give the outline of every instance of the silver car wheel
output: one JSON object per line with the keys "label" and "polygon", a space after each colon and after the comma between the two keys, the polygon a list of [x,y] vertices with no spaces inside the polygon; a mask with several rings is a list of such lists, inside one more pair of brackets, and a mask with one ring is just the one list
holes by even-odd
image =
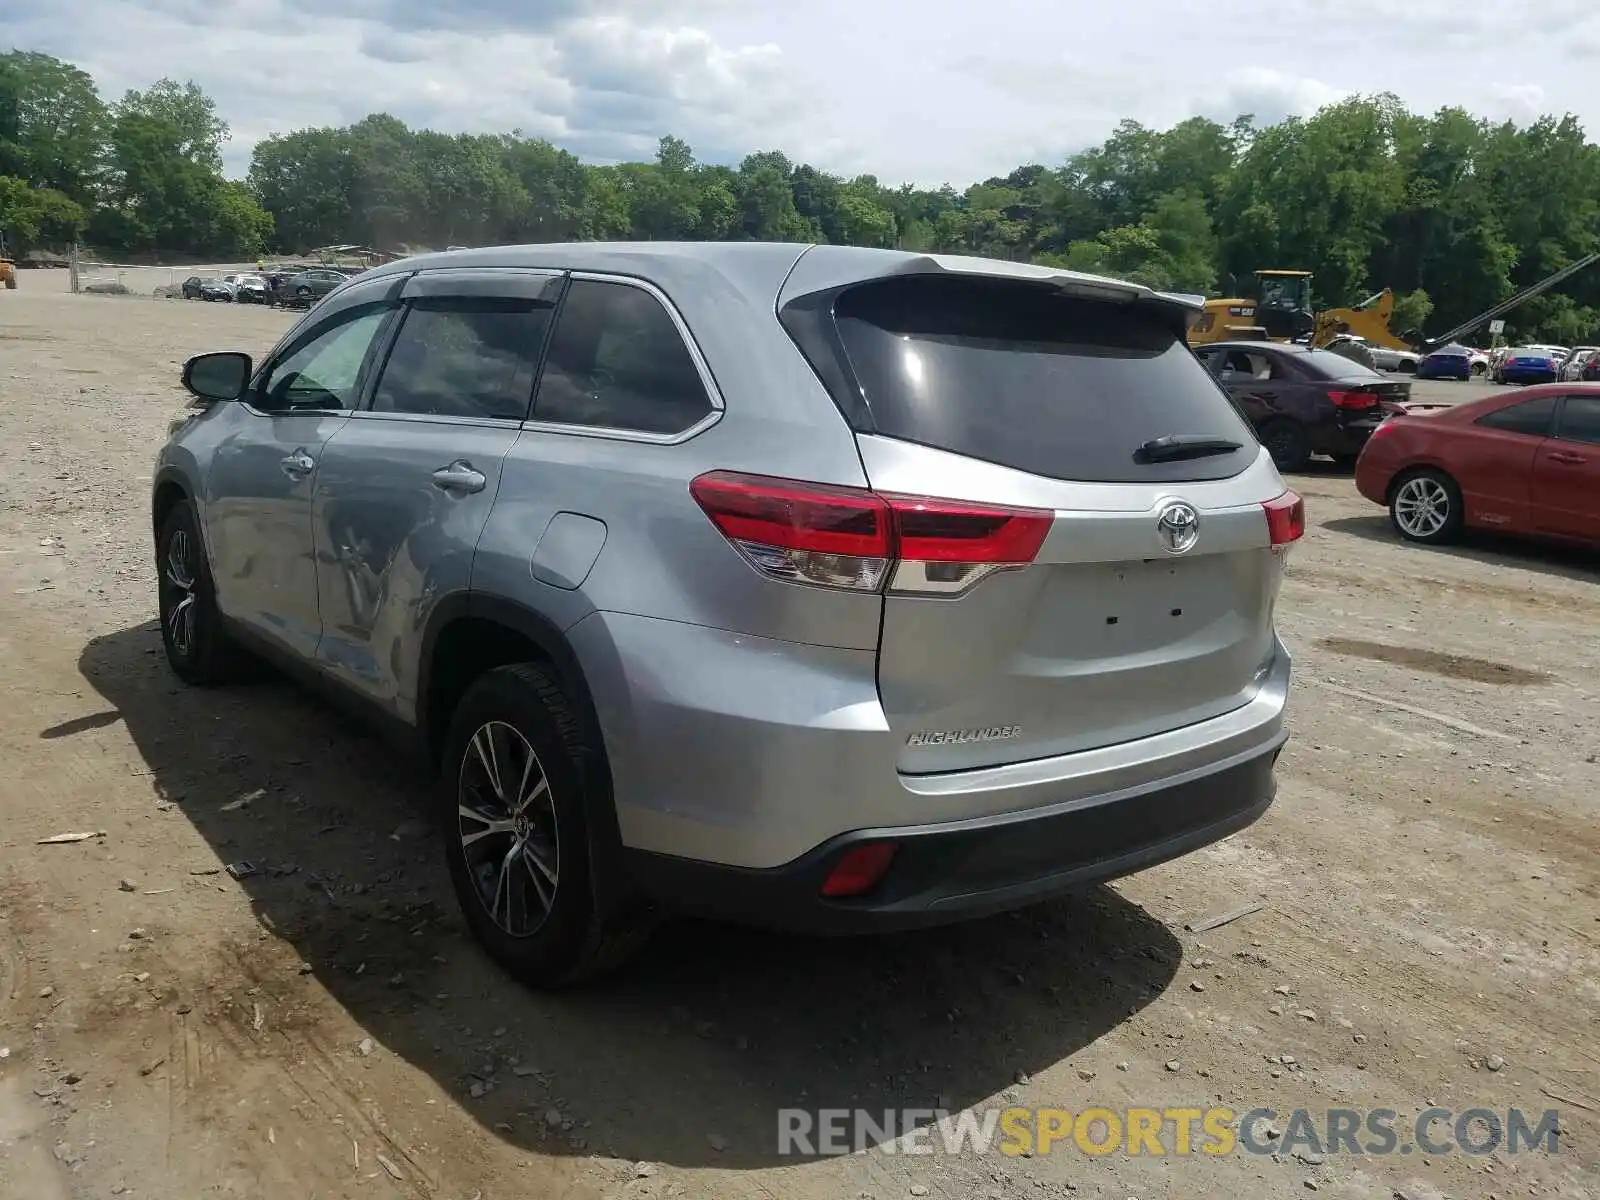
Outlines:
{"label": "silver car wheel", "polygon": [[1450,497],[1440,481],[1426,476],[1419,476],[1403,482],[1394,496],[1394,513],[1396,522],[1405,533],[1413,537],[1424,539],[1437,535],[1446,524],[1450,515]]}
{"label": "silver car wheel", "polygon": [[169,540],[162,578],[164,620],[172,646],[177,653],[185,657],[193,654],[195,643],[195,567],[191,541],[186,530],[178,528]]}
{"label": "silver car wheel", "polygon": [[479,727],[468,743],[458,782],[458,837],[481,904],[498,927],[511,937],[526,937],[537,931],[550,914],[559,880],[559,847],[557,818],[547,775],[529,741],[511,724],[490,720]]}

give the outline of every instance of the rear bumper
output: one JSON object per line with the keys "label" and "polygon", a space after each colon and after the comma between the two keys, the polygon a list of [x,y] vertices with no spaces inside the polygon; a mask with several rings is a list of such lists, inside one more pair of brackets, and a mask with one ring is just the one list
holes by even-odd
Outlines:
{"label": "rear bumper", "polygon": [[1382,414],[1346,420],[1337,420],[1312,430],[1311,442],[1313,451],[1337,456],[1358,455],[1382,420]]}
{"label": "rear bumper", "polygon": [[730,868],[733,878],[799,870],[812,857],[866,830],[903,829],[950,833],[1057,817],[1188,785],[1275,752],[1284,741],[1292,660],[1279,641],[1246,702],[1218,716],[1101,747],[987,767],[908,775],[896,766],[903,738],[891,732],[878,695],[875,651],[780,643],[695,625],[596,612],[567,632],[589,686],[607,755],[621,848],[643,854],[639,875],[656,880],[678,861]]}
{"label": "rear bumper", "polygon": [[[1086,888],[1186,854],[1247,827],[1265,813],[1275,796],[1274,766],[1286,734],[1271,747],[1199,777],[1126,794],[1114,794],[1065,811],[935,825],[858,830],[833,839],[787,866],[762,870],[724,866],[642,851],[624,852],[629,876],[648,896],[673,909],[724,920],[795,932],[830,935],[881,932],[939,925],[1013,909]],[[838,859],[854,846],[886,840],[899,847],[887,872],[869,896],[848,900],[829,900],[819,892]]]}
{"label": "rear bumper", "polygon": [[1557,378],[1556,372],[1549,370],[1534,370],[1502,367],[1501,375],[1505,382],[1517,384],[1529,384],[1555,382]]}

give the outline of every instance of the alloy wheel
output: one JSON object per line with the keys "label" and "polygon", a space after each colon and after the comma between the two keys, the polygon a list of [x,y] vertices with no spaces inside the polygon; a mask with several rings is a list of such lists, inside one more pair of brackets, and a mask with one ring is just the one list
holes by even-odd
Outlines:
{"label": "alloy wheel", "polygon": [[468,743],[458,782],[457,834],[480,902],[497,927],[512,937],[526,937],[537,931],[549,915],[555,899],[560,867],[557,819],[549,782],[536,752],[523,734],[507,722],[489,721],[479,727]]}
{"label": "alloy wheel", "polygon": [[1437,480],[1427,476],[1417,476],[1402,483],[1394,496],[1394,513],[1396,522],[1406,534],[1421,539],[1433,538],[1445,527],[1450,515],[1450,498],[1444,486]]}
{"label": "alloy wheel", "polygon": [[161,587],[164,593],[163,618],[171,645],[176,653],[185,658],[193,655],[195,647],[196,591],[196,568],[193,543],[186,529],[177,528],[168,540],[166,559],[162,569]]}

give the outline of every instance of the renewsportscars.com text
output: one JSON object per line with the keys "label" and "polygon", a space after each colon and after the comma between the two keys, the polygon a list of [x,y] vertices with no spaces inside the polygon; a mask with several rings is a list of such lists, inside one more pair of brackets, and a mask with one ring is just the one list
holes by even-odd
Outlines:
{"label": "renewsportscars.com text", "polygon": [[942,1110],[783,1109],[778,1112],[778,1152],[783,1155],[834,1156],[875,1150],[879,1153],[1026,1156],[1065,1152],[1092,1155],[1166,1156],[1292,1153],[1363,1156],[1516,1153],[1538,1151],[1554,1155],[1559,1149],[1558,1111],[1429,1108],[1411,1118],[1391,1109],[1296,1109],[1281,1113],[1263,1107],[1243,1112],[1221,1107],[1032,1108],[1015,1106],[953,1113]]}

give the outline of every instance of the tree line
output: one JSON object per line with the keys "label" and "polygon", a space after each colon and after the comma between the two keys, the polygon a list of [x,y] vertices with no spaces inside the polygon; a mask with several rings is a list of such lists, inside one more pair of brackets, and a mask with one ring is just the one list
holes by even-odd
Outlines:
{"label": "tree line", "polygon": [[[581,239],[750,239],[815,241],[994,256],[1111,274],[1181,291],[1248,295],[1253,270],[1268,267],[1311,269],[1319,305],[1354,304],[1387,285],[1400,297],[1395,328],[1451,326],[1600,247],[1600,153],[1575,117],[1546,116],[1526,126],[1486,120],[1455,107],[1417,115],[1390,94],[1352,98],[1266,127],[1243,115],[1228,125],[1197,116],[1162,131],[1124,120],[1104,142],[1057,165],[1031,164],[958,190],[886,184],[870,174],[845,179],[772,150],[749,154],[736,166],[698,161],[685,141],[666,135],[653,161],[594,165],[541,138],[415,130],[389,114],[373,114],[347,127],[302,129],[258,142],[245,181],[224,178],[221,151],[228,128],[199,87],[166,79],[107,103],[85,71],[47,55],[16,50],[0,57],[0,226],[13,249],[80,239],[103,253],[229,259],[348,243],[391,249]],[[1518,309],[1508,320],[1515,332],[1574,344],[1600,337],[1599,266]]]}

